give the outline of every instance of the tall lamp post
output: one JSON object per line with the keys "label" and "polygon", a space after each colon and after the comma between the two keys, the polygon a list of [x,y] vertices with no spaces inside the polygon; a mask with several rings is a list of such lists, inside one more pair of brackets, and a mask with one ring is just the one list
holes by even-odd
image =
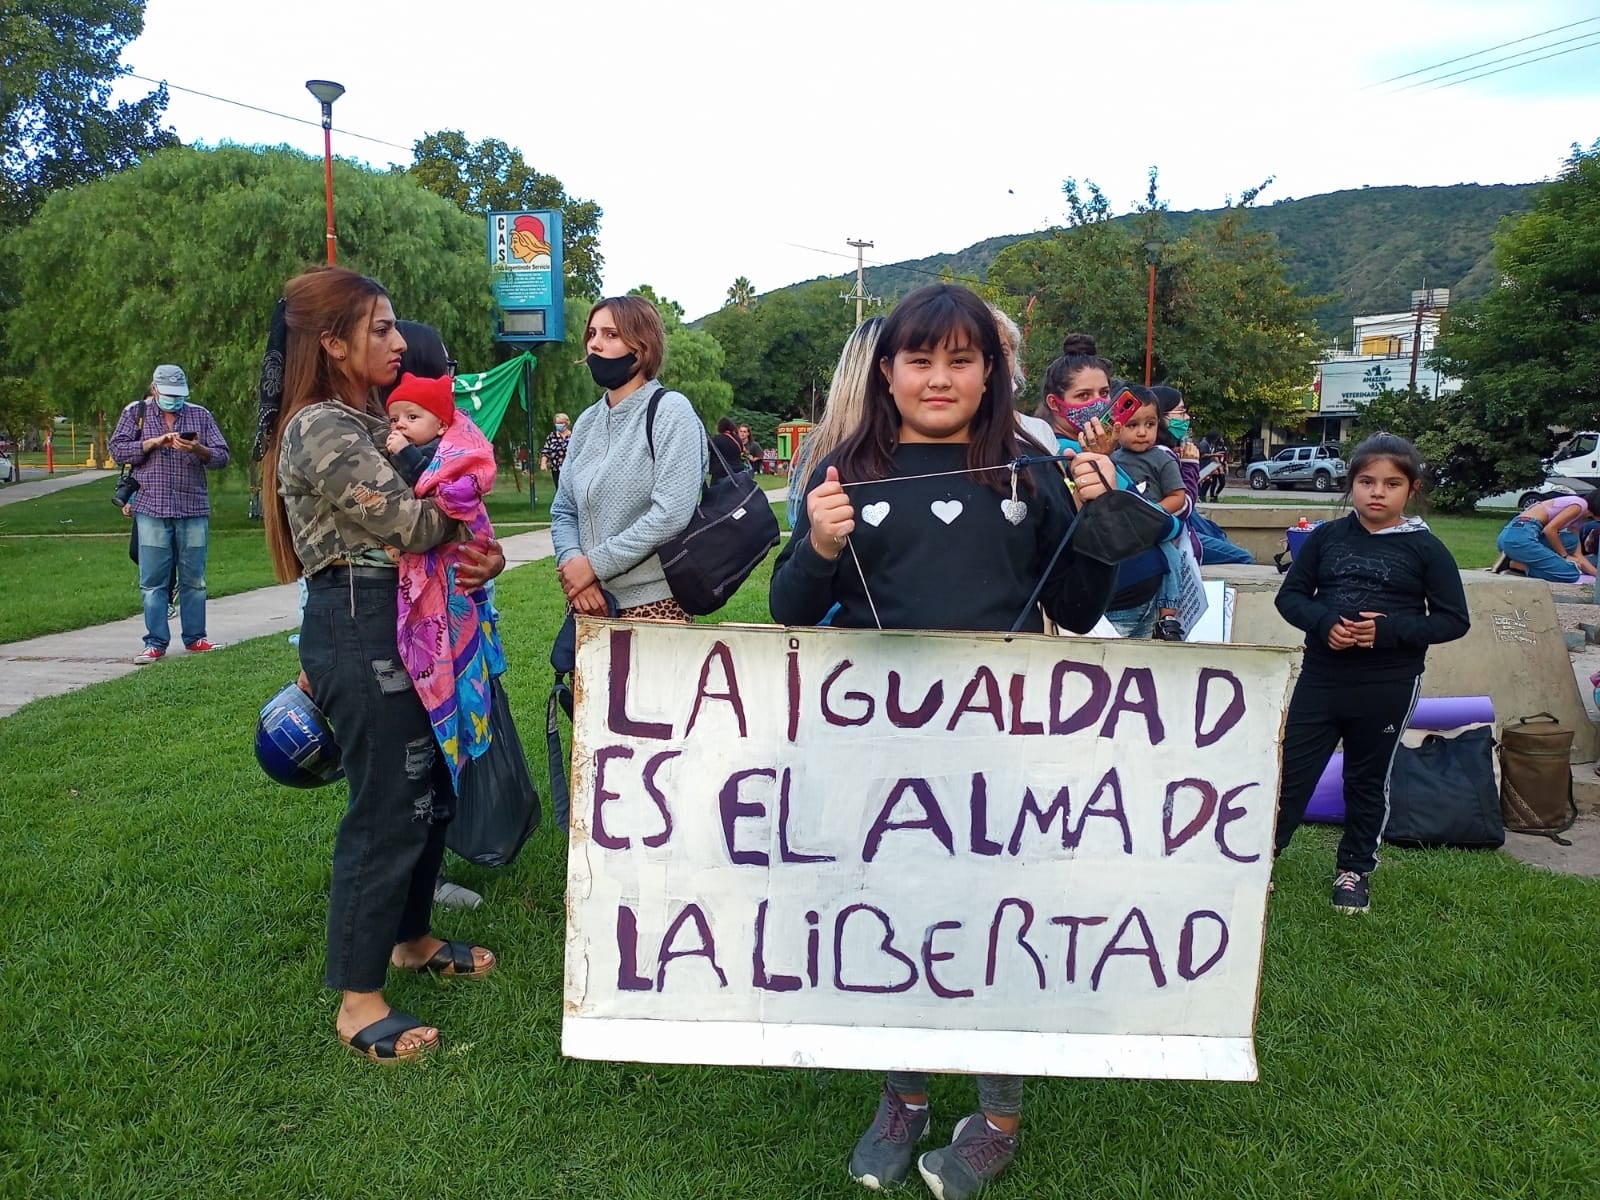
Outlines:
{"label": "tall lamp post", "polygon": [[332,105],[346,91],[340,83],[324,80],[308,80],[305,86],[321,105],[321,122],[324,133],[324,154],[326,201],[326,258],[328,266],[336,263],[336,241],[333,202],[333,186],[331,148]]}
{"label": "tall lamp post", "polygon": [[1156,269],[1163,244],[1158,239],[1145,242],[1148,270],[1147,333],[1146,337],[1144,383],[1146,387],[1150,386],[1152,378],[1153,335],[1156,277]]}

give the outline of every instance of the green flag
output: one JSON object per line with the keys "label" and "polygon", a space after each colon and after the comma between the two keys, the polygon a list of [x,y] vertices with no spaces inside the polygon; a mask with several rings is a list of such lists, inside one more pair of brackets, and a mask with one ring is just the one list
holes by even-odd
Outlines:
{"label": "green flag", "polygon": [[529,403],[523,386],[525,361],[530,371],[537,360],[529,351],[520,355],[485,372],[470,374],[459,374],[454,377],[454,396],[456,407],[469,415],[488,440],[493,440],[513,400],[520,399],[524,409]]}

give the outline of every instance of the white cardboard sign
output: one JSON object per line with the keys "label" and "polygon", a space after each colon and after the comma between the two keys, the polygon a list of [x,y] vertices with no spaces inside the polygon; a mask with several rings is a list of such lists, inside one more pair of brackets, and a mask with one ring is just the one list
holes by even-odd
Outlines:
{"label": "white cardboard sign", "polygon": [[633,624],[579,620],[562,1050],[572,1057],[645,1061],[1166,1078],[1255,1079],[1253,1038],[1281,742],[1293,650],[1021,636]]}

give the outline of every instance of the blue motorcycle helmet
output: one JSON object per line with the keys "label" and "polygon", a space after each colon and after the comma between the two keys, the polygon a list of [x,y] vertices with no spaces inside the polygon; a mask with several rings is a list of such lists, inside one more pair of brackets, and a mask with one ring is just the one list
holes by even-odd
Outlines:
{"label": "blue motorcycle helmet", "polygon": [[340,750],[327,720],[312,699],[291,680],[262,707],[255,735],[255,754],[260,767],[275,781],[292,787],[315,788],[344,778]]}

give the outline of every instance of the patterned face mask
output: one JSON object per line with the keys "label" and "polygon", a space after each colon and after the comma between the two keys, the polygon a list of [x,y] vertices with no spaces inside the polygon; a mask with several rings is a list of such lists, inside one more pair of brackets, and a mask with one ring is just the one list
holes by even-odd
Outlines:
{"label": "patterned face mask", "polygon": [[1086,428],[1091,421],[1097,419],[1109,427],[1110,421],[1110,414],[1113,403],[1111,398],[1097,399],[1073,406],[1062,404],[1056,411],[1067,421],[1081,431]]}

